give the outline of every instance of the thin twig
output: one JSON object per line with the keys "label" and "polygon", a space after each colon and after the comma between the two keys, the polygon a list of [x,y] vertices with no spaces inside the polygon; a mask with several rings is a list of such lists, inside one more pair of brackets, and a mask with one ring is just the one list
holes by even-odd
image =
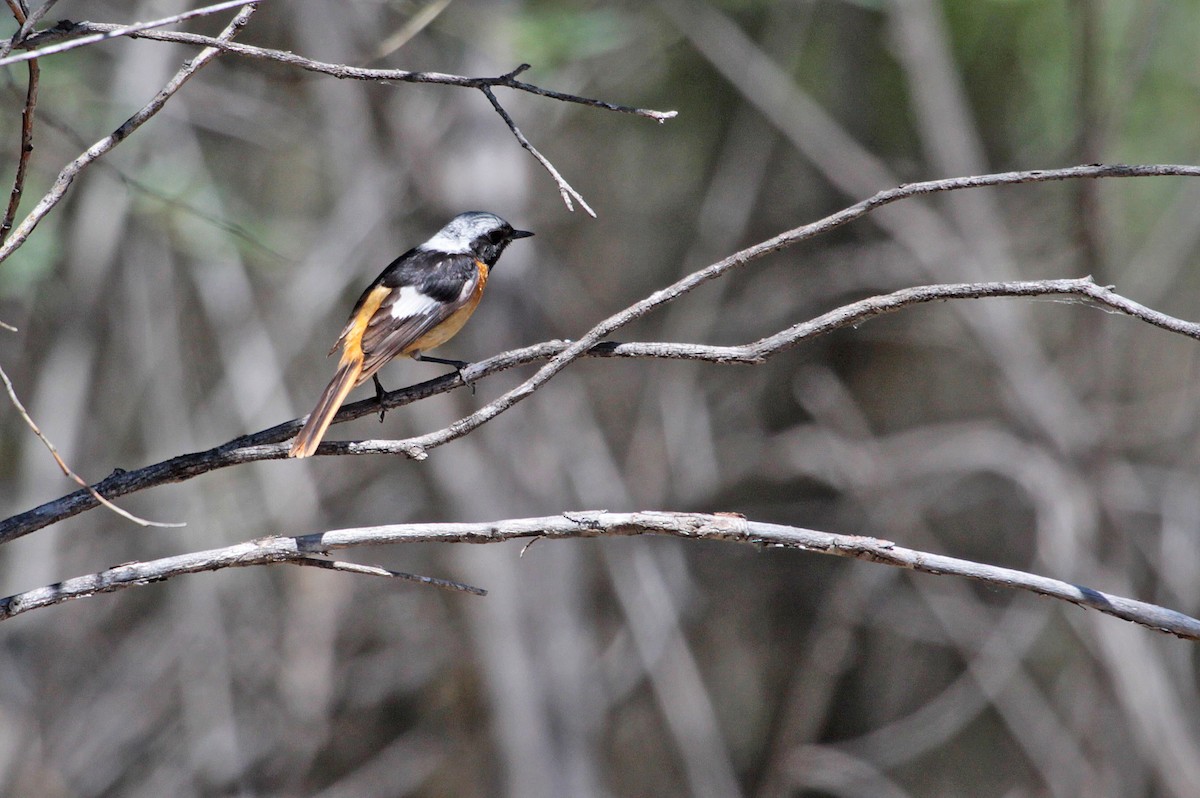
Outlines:
{"label": "thin twig", "polygon": [[[662,112],[619,105],[549,90],[517,80],[517,76],[531,68],[529,64],[522,64],[509,72],[496,77],[468,77],[430,72],[413,72],[404,70],[370,69],[313,61],[291,53],[246,45],[224,43],[196,34],[169,32],[149,32],[139,35],[144,38],[217,47],[236,54],[279,62],[308,70],[341,78],[387,82],[407,82],[434,83],[480,89],[508,127],[522,148],[529,152],[552,177],[567,208],[574,211],[573,198],[594,218],[596,214],[580,194],[567,182],[553,165],[526,137],[494,94],[493,87],[507,87],[558,100],[642,116],[662,122],[677,115],[674,111]],[[71,23],[69,27],[50,31],[55,35],[65,35],[84,30],[97,30],[108,33],[120,31],[122,27],[95,23]]]}
{"label": "thin twig", "polygon": [[27,66],[28,77],[26,99],[22,114],[20,146],[10,199],[3,217],[0,221],[0,245],[4,242],[13,226],[23,192],[30,158],[33,151],[33,142],[34,112],[36,107],[40,77],[40,68],[37,61],[30,61]]}
{"label": "thin twig", "polygon": [[557,185],[561,196],[568,210],[573,211],[572,197],[578,201],[580,205],[591,217],[596,218],[596,213],[583,198],[561,175],[548,159],[530,143],[507,112],[499,102],[489,86],[482,86],[481,90],[497,112],[505,122],[522,147],[532,155],[554,179]]}
{"label": "thin twig", "polygon": [[[428,83],[478,89],[485,87],[503,87],[569,103],[648,118],[661,123],[678,115],[676,111],[660,111],[623,105],[552,90],[517,80],[516,75],[529,68],[524,64],[509,73],[495,77],[472,77],[436,72],[365,68],[317,61],[289,52],[221,40],[197,34],[179,32],[149,31],[138,34],[136,38],[142,38],[218,48],[231,54],[277,62],[309,71],[342,79],[382,82]],[[109,32],[119,30],[125,26],[102,23],[80,22],[67,23],[29,38],[27,45],[47,39],[56,39],[84,32]]]}
{"label": "thin twig", "polygon": [[[11,236],[0,244],[0,263],[5,260],[22,245],[38,224],[63,198],[74,180],[86,167],[112,150],[133,132],[160,111],[169,99],[197,72],[221,53],[219,48],[207,48],[185,63],[167,84],[149,103],[128,119],[112,133],[98,141],[62,169],[50,190],[18,226],[14,228]],[[255,10],[254,0],[243,4],[241,9],[217,38],[227,40],[237,35],[248,22]]]}
{"label": "thin twig", "polygon": [[[937,285],[909,288],[855,302],[740,347],[679,343],[626,343],[600,342],[586,349],[581,356],[693,360],[716,363],[758,364],[805,341],[917,304],[958,299],[1053,296],[1073,298],[1133,317],[1165,330],[1200,341],[1200,325],[1163,314],[1126,298],[1085,278],[1078,279]],[[302,417],[235,439],[206,451],[186,454],[132,471],[118,471],[95,486],[113,498],[161,485],[184,481],[208,472],[246,463],[287,457],[287,444],[304,423]],[[384,395],[382,406],[389,410],[435,395],[514,367],[560,358],[579,344],[562,341],[551,341],[498,355],[453,373]],[[427,450],[462,435],[461,421],[429,436],[404,440],[324,441],[317,454],[332,455],[398,453],[420,460]],[[96,506],[87,492],[78,491],[0,522],[0,545]],[[338,423],[377,413],[381,405],[375,397],[344,406],[334,419]],[[495,402],[483,407],[494,415],[512,404],[495,407]],[[432,436],[445,440],[422,444]]]}
{"label": "thin twig", "polygon": [[[4,214],[0,221],[0,245],[4,241],[12,227],[18,210],[26,178],[28,166],[33,149],[34,112],[36,107],[40,77],[40,68],[36,59],[28,62],[27,68],[28,78],[25,104],[22,113],[21,133],[18,158],[8,205]],[[35,18],[39,12],[44,13],[55,0],[48,0],[45,4],[27,18],[19,4],[10,3],[10,7],[18,23],[21,27],[11,40],[0,47],[0,55],[5,54],[12,43],[19,40]]]}
{"label": "thin twig", "polygon": [[467,584],[433,577],[395,571],[377,566],[327,559],[311,556],[306,556],[287,561],[292,564],[356,574],[400,579],[455,592],[465,592],[473,595],[486,596],[487,590]]}
{"label": "thin twig", "polygon": [[[56,4],[58,0],[45,0],[42,5],[32,11],[21,25],[18,35],[13,38],[17,41],[22,41],[30,35],[34,28],[48,13]],[[7,56],[7,51],[0,54]]]}
{"label": "thin twig", "polygon": [[117,514],[141,526],[171,528],[184,527],[186,523],[170,522],[156,522],[134,515],[112,503],[69,467],[58,451],[56,447],[41,430],[29,414],[17,395],[10,379],[4,369],[0,366],[0,379],[3,383],[12,404],[26,424],[49,451],[62,472],[86,491],[100,504]]}
{"label": "thin twig", "polygon": [[155,20],[127,25],[114,26],[110,29],[18,54],[0,58],[0,67],[29,60],[57,54],[110,39],[133,35],[143,31],[174,24],[198,17],[210,15],[235,7],[257,4],[261,0],[226,0],[213,5],[187,11]]}
{"label": "thin twig", "polygon": [[[699,514],[660,512],[612,513],[601,511],[476,523],[410,524],[338,530],[296,537],[268,537],[226,547],[143,562],[133,562],[0,599],[0,621],[31,610],[101,593],[108,593],[189,573],[276,563],[325,564],[311,556],[345,548],[424,542],[492,543],[525,538],[571,539],[618,536],[660,535],[794,549],[868,561],[933,574],[970,578],[995,587],[1023,590],[1088,608],[1184,639],[1200,641],[1200,620],[1174,610],[1025,572],[902,547],[890,541],[752,521],[733,514]],[[331,563],[318,566],[377,575],[375,568],[337,567]]]}

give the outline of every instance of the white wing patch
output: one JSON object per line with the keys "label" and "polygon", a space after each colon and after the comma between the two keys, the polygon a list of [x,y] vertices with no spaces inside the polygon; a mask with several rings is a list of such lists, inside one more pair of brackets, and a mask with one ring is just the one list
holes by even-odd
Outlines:
{"label": "white wing patch", "polygon": [[414,286],[408,285],[400,287],[397,298],[391,307],[391,316],[397,320],[401,320],[419,317],[435,312],[440,304],[437,300],[422,293]]}

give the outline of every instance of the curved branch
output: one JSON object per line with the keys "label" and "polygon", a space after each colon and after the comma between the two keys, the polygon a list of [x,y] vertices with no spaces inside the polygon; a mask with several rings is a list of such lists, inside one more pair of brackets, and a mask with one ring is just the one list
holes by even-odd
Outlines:
{"label": "curved branch", "polygon": [[[588,511],[553,516],[478,523],[409,524],[338,530],[296,537],[267,537],[231,546],[143,562],[133,562],[0,599],[0,620],[74,599],[121,590],[186,574],[232,567],[313,561],[313,556],[347,548],[421,542],[493,543],[517,539],[557,539],[647,535],[739,542],[758,546],[788,548],[869,561],[931,574],[964,577],[1002,588],[1019,589],[1092,609],[1184,639],[1200,640],[1200,620],[1169,609],[1022,571],[901,547],[890,541],[752,521],[735,514],[703,514],[656,512],[616,513]],[[376,573],[375,569],[340,569]]]}
{"label": "curved branch", "polygon": [[[584,348],[578,356],[675,359],[722,363],[758,364],[807,340],[918,304],[956,299],[1053,296],[1074,298],[1131,316],[1162,329],[1200,340],[1200,325],[1151,310],[1083,277],[1079,279],[936,285],[904,289],[854,302],[772,335],[741,346],[714,346],[680,343],[633,343],[597,342]],[[286,458],[286,444],[298,431],[304,419],[294,419],[202,452],[182,455],[132,471],[119,470],[92,487],[109,499],[157,486],[184,481],[210,471],[251,462]],[[500,354],[454,373],[385,394],[381,401],[372,398],[344,406],[335,417],[334,424],[395,408],[442,393],[508,369],[541,361],[562,362],[560,369],[576,358],[561,359],[595,336],[595,330],[612,326],[603,323],[578,342],[552,341]],[[462,421],[429,435],[404,440],[324,441],[317,454],[401,454],[420,460],[429,449],[467,434]],[[87,491],[80,490],[0,522],[0,545],[97,506],[97,500]],[[558,371],[547,372],[547,365],[519,387],[480,409],[468,421],[483,413],[489,420],[541,386]]]}

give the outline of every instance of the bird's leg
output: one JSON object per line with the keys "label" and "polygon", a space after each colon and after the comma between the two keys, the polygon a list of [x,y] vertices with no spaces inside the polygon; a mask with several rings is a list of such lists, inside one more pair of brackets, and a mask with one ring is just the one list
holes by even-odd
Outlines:
{"label": "bird's leg", "polygon": [[474,383],[467,380],[462,371],[470,364],[466,361],[447,359],[426,355],[422,353],[418,352],[411,356],[417,360],[451,366],[455,368],[461,381],[470,388],[473,395],[475,394],[475,387]]}
{"label": "bird's leg", "polygon": [[372,377],[376,393],[376,398],[379,405],[379,419],[382,424],[385,418],[386,410],[384,403],[384,399],[387,392],[382,385],[376,373]]}

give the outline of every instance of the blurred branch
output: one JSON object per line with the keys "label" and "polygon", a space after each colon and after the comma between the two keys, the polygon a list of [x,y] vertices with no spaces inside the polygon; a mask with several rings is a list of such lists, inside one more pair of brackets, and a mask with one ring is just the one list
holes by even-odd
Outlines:
{"label": "blurred branch", "polygon": [[[160,111],[165,104],[193,75],[221,53],[219,48],[208,48],[186,62],[161,91],[144,107],[128,119],[111,134],[99,140],[61,170],[49,192],[44,196],[24,220],[12,231],[12,235],[0,244],[0,263],[5,260],[22,245],[38,224],[63,198],[76,176],[92,163],[112,150],[133,132]],[[237,35],[248,22],[257,7],[252,3],[245,3],[219,36],[218,40],[227,41]]]}
{"label": "blurred branch", "polygon": [[[1200,640],[1200,621],[1167,608],[1020,571],[902,547],[890,541],[752,521],[735,514],[699,514],[658,512],[618,513],[591,510],[554,516],[475,523],[405,524],[338,530],[296,537],[267,537],[231,546],[142,562],[130,562],[102,571],[0,599],[0,621],[31,610],[101,593],[108,593],[185,574],[235,567],[313,561],[313,555],[347,548],[421,542],[490,543],[529,538],[565,539],[646,535],[738,542],[764,547],[789,548],[874,562],[936,575],[966,577],[995,587],[1020,589],[1086,607],[1188,640]],[[363,566],[338,569],[362,573]]]}
{"label": "blurred branch", "polygon": [[0,366],[0,377],[10,401],[24,422],[48,450],[63,474],[78,484],[99,504],[104,506],[113,512],[141,526],[168,527],[183,527],[185,523],[154,522],[140,517],[126,511],[109,501],[68,466],[53,443],[49,440],[29,414],[17,395],[14,387],[6,372]]}
{"label": "blurred branch", "polygon": [[[672,359],[722,363],[758,364],[807,340],[918,304],[955,299],[1052,296],[1085,301],[1135,318],[1168,331],[1200,340],[1200,324],[1184,321],[1141,305],[1085,278],[1076,279],[935,285],[908,288],[854,302],[746,345],[730,346],[656,342],[636,343],[602,342],[601,338],[630,318],[628,309],[597,326],[577,342],[551,341],[500,354],[447,375],[409,387],[344,406],[333,422],[340,423],[401,406],[442,393],[508,369],[537,362],[548,361],[533,377],[474,413],[435,433],[403,440],[324,441],[316,452],[323,455],[398,454],[422,460],[427,451],[462,436],[537,390],[556,373],[578,357],[612,357]],[[132,471],[118,470],[94,487],[108,496],[116,497],[165,484],[184,481],[213,470],[258,461],[286,458],[288,441],[297,433],[304,419],[294,419],[264,430],[240,437],[207,451],[182,455]],[[0,522],[0,545],[95,507],[95,500],[86,490],[76,492]],[[670,289],[655,294],[643,302],[668,294]]]}

